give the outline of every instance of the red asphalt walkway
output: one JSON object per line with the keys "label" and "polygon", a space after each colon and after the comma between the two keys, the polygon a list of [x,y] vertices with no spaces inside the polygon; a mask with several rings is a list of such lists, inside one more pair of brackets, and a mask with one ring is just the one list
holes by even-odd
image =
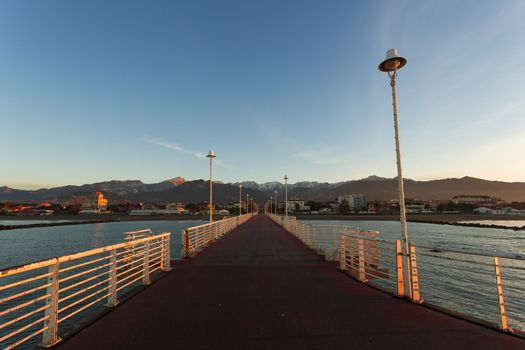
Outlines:
{"label": "red asphalt walkway", "polygon": [[337,270],[334,264],[326,262],[267,217],[259,215],[219,240],[192,259],[177,262],[172,272],[60,345],[59,350],[106,349],[360,349],[525,349],[525,340],[497,332],[393,297],[355,281]]}

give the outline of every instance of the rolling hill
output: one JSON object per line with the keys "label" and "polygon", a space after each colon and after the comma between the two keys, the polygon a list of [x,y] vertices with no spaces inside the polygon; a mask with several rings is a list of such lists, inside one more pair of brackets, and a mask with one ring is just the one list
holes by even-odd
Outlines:
{"label": "rolling hill", "polygon": [[[67,186],[31,191],[0,187],[0,201],[6,201],[36,203],[44,201],[70,202],[77,201],[98,191],[103,192],[111,203],[127,200],[135,202],[149,202],[160,203],[173,202],[194,203],[207,201],[209,194],[209,183],[205,180],[186,181],[181,177],[152,184],[146,184],[138,180],[116,180],[78,186]],[[520,201],[525,202],[525,182],[513,182],[493,181],[469,177],[462,177],[427,181],[405,180],[406,198],[425,200],[447,200],[456,195],[465,194],[479,194],[500,198],[509,202],[514,201]],[[289,185],[289,198],[299,198],[307,200],[324,201],[333,200],[342,194],[360,193],[364,194],[368,200],[388,200],[397,198],[397,179],[372,176],[363,179],[336,183],[302,182]],[[239,198],[239,184],[243,184],[243,200],[247,192],[261,204],[267,200],[277,191],[280,201],[284,196],[284,184],[277,182],[270,182],[261,184],[250,182],[224,184],[218,182],[214,184],[214,200],[220,203],[238,202]]]}

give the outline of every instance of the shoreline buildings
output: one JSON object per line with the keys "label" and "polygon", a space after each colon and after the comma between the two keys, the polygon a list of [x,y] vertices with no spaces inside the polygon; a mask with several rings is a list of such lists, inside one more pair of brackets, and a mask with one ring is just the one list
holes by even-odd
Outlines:
{"label": "shoreline buildings", "polygon": [[99,192],[96,192],[91,198],[87,198],[83,201],[82,205],[82,209],[79,213],[98,213],[103,212],[107,210],[108,199],[104,197],[103,193]]}
{"label": "shoreline buildings", "polygon": [[364,194],[347,194],[338,197],[336,201],[340,204],[349,204],[347,205],[352,209],[359,209],[366,208],[367,206],[366,199]]}

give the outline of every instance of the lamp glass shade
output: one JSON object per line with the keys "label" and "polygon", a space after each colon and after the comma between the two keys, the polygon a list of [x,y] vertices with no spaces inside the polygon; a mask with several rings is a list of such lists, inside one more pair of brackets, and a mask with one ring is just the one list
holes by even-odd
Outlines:
{"label": "lamp glass shade", "polygon": [[210,150],[207,156],[205,157],[211,158],[215,158],[216,156],[213,151],[214,150]]}

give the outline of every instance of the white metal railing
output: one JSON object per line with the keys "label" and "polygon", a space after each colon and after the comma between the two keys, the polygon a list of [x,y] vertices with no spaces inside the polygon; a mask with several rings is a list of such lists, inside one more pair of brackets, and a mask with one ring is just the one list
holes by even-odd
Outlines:
{"label": "white metal railing", "polygon": [[190,258],[202,250],[214,241],[226,234],[258,214],[256,212],[252,212],[246,214],[225,219],[202,225],[186,228],[182,232],[182,249],[181,256],[184,258]]}
{"label": "white metal railing", "polygon": [[524,336],[525,328],[525,256],[517,254],[508,254],[479,251],[475,252],[440,248],[423,245],[412,245],[412,249],[417,249],[417,262],[419,273],[419,283],[423,291],[422,295],[427,303],[446,309],[458,311],[465,315],[475,319],[480,319],[502,330]]}
{"label": "white metal railing", "polygon": [[76,317],[84,317],[86,310],[104,304],[110,307],[117,305],[119,295],[137,284],[150,284],[150,274],[160,270],[170,271],[170,233],[161,233],[95,249],[5,269],[0,271],[0,349],[11,349],[25,343],[34,342],[35,337],[41,336],[41,346],[51,346],[59,341],[59,330],[68,328],[67,324],[72,324]]}
{"label": "white metal railing", "polygon": [[157,234],[151,231],[151,229],[142,229],[144,230],[133,231],[129,231],[124,233],[125,236],[124,241],[129,241],[147,237],[152,236]]}
{"label": "white metal railing", "polygon": [[[365,231],[342,226],[330,225],[305,224],[290,216],[286,217],[266,213],[269,217],[287,230],[312,249],[325,256],[327,260],[335,260],[339,262],[339,268],[362,282],[368,283],[400,297],[406,296],[414,302],[421,303],[467,317],[473,321],[488,324],[501,330],[523,336],[525,331],[525,256],[513,254],[496,254],[489,252],[477,252],[439,248],[430,246],[410,244],[410,267],[405,266],[401,240],[389,241],[380,239],[378,231]],[[411,286],[404,282],[411,280]],[[409,272],[412,279],[406,278]]]}

